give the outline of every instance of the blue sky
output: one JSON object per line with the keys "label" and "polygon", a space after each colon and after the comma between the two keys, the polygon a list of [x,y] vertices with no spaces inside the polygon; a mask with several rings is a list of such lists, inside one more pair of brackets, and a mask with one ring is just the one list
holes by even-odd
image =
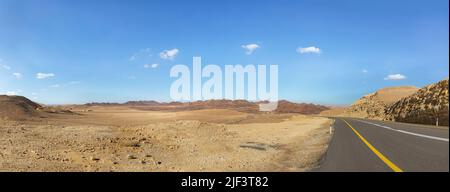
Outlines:
{"label": "blue sky", "polygon": [[[387,86],[412,85],[420,87],[448,77],[449,63],[449,6],[447,0],[369,1],[351,0],[267,1],[145,1],[81,0],[77,1],[51,0],[0,0],[0,93],[20,94],[46,104],[60,104],[94,102],[121,102],[129,100],[151,100],[170,101],[169,88],[174,79],[169,76],[170,67],[177,64],[192,65],[192,56],[201,56],[203,65],[210,64],[224,65],[235,64],[279,64],[279,97],[298,102],[344,105],[349,104],[363,95]],[[258,45],[250,55],[242,45]],[[163,50],[172,50],[166,58],[160,57]],[[308,48],[301,54],[299,48]]]}

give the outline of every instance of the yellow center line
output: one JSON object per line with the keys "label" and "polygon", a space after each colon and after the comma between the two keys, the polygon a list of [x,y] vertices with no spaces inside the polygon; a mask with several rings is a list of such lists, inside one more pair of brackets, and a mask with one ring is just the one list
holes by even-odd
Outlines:
{"label": "yellow center line", "polygon": [[353,131],[372,151],[373,152],[388,166],[395,172],[403,172],[403,170],[401,169],[396,165],[392,162],[380,152],[374,147],[354,128],[349,124],[346,120],[342,119]]}

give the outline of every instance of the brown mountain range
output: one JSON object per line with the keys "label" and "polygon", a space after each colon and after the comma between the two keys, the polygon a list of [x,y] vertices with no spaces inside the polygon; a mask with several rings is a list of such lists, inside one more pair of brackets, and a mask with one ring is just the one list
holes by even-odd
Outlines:
{"label": "brown mountain range", "polygon": [[[213,109],[234,109],[238,111],[245,112],[259,112],[259,103],[265,103],[264,101],[258,102],[253,102],[245,100],[224,100],[209,100],[189,102],[169,102],[169,103],[153,101],[130,101],[123,103],[89,103],[85,105],[90,106],[127,106],[135,109],[144,110],[172,110],[176,111],[185,110]],[[278,108],[274,112],[281,113],[289,113],[312,114],[318,114],[322,111],[330,109],[328,107],[321,105],[317,105],[309,103],[296,103],[285,100],[280,100],[278,103]]]}
{"label": "brown mountain range", "polygon": [[[255,113],[259,113],[259,104],[262,102],[252,102],[244,100],[205,100],[207,101],[183,102],[168,102],[168,103],[153,101],[130,101],[123,103],[89,103],[81,106],[87,108],[96,106],[109,107],[120,106],[140,110],[163,111],[176,111],[208,109],[231,109],[242,112]],[[68,109],[79,107],[81,105],[61,106],[46,106],[38,104],[22,96],[12,96],[0,95],[0,119],[21,120],[36,117],[44,117],[52,113],[57,113],[74,114]],[[284,100],[279,101],[278,109],[274,112],[280,113],[317,114],[324,110],[328,110],[328,107],[320,105],[301,103],[295,103]]]}

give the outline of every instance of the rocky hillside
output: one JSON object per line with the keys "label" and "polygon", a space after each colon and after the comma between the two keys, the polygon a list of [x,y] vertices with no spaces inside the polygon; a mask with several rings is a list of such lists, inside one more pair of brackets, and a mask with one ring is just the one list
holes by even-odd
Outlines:
{"label": "rocky hillside", "polygon": [[416,92],[419,88],[412,86],[400,86],[398,87],[389,87],[381,89],[374,93],[369,94],[361,98],[355,102],[349,107],[345,109],[342,115],[345,116],[364,118],[377,119],[381,120],[386,118],[385,109],[392,104],[397,101],[403,98],[411,95]]}
{"label": "rocky hillside", "polygon": [[386,115],[385,119],[394,121],[414,123],[429,124],[435,124],[437,117],[439,121],[439,125],[449,125],[449,80],[447,79],[431,85],[425,87],[419,90],[415,93],[394,103],[386,109]]}
{"label": "rocky hillside", "polygon": [[12,96],[0,95],[0,119],[19,120],[26,119],[32,117],[38,117],[39,115],[38,109],[42,107],[39,104],[35,103],[28,99],[24,97],[20,96]]}
{"label": "rocky hillside", "polygon": [[75,113],[63,106],[45,106],[34,102],[22,96],[14,96],[0,95],[0,120],[7,120],[18,121],[27,120],[35,118],[46,118],[53,115],[79,115]]}

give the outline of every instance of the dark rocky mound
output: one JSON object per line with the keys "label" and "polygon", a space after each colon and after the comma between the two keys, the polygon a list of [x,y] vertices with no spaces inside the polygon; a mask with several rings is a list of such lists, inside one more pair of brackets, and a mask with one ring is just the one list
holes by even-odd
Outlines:
{"label": "dark rocky mound", "polygon": [[40,115],[38,109],[42,108],[42,106],[22,96],[12,96],[0,95],[0,119],[19,120],[25,119],[33,117],[39,117]]}

